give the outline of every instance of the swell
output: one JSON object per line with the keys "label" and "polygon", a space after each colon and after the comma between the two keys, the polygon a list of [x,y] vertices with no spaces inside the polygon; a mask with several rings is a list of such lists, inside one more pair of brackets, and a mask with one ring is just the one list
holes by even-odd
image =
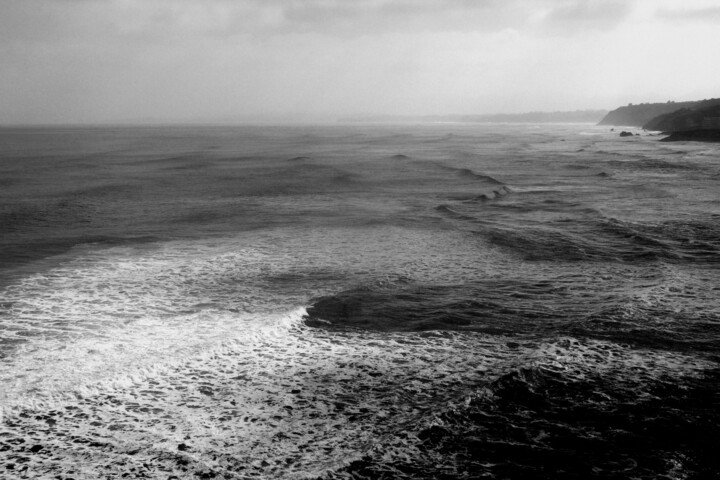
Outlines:
{"label": "swell", "polygon": [[[153,235],[120,235],[84,234],[80,233],[76,235],[69,235],[29,239],[5,240],[0,243],[4,252],[0,259],[0,271],[17,268],[46,258],[64,254],[79,246],[91,244],[98,244],[107,246],[132,245],[156,242],[161,238]],[[2,275],[0,277],[0,286],[4,283]]]}
{"label": "swell", "polygon": [[539,224],[535,222],[527,224],[521,218],[515,223],[510,223],[506,220],[496,222],[480,221],[475,217],[454,212],[456,217],[468,220],[474,220],[475,232],[485,238],[492,244],[512,252],[529,261],[545,261],[574,262],[581,261],[604,262],[637,262],[658,261],[714,265],[720,262],[720,228],[716,220],[711,217],[680,221],[674,220],[653,224],[626,221],[594,214],[587,218],[574,218],[553,220]]}
{"label": "swell", "polygon": [[[460,179],[473,180],[479,181],[491,185],[504,185],[504,183],[489,175],[479,173],[469,168],[450,165],[436,161],[424,160],[417,160],[416,163],[424,166],[433,168],[440,172],[447,172]],[[402,158],[410,158],[403,155]]]}
{"label": "swell", "polygon": [[631,156],[632,161],[611,160],[606,163],[609,165],[618,168],[618,167],[635,169],[640,170],[661,171],[687,171],[699,169],[699,166],[683,161],[682,163],[663,160],[655,158],[650,158],[643,156]]}
{"label": "swell", "polygon": [[720,356],[720,326],[715,319],[718,313],[716,309],[712,309],[710,302],[703,302],[706,306],[704,311],[698,311],[696,306],[702,300],[685,302],[678,298],[684,296],[671,287],[665,295],[676,301],[669,301],[665,299],[658,299],[649,305],[647,301],[620,302],[616,305],[607,304],[598,306],[596,310],[568,323],[566,331],[581,338],[590,338],[620,342],[660,351],[697,352],[711,356]]}
{"label": "swell", "polygon": [[410,283],[399,287],[388,288],[368,286],[346,290],[335,294],[316,298],[307,309],[306,324],[327,329],[357,329],[387,331],[417,331],[440,330],[474,331],[495,334],[527,333],[545,328],[558,320],[551,310],[538,306],[537,301],[552,298],[555,287],[549,282],[525,282],[507,279],[454,285],[419,285]]}
{"label": "swell", "polygon": [[714,264],[720,261],[720,227],[718,223],[719,216],[710,216],[706,218],[701,217],[690,220],[670,220],[654,224],[632,223],[610,218],[606,219],[601,226],[609,232],[650,248],[658,250],[663,258],[670,260],[677,260],[685,262]]}
{"label": "swell", "polygon": [[620,264],[615,269],[606,265],[600,270],[581,266],[570,269],[554,266],[552,271],[544,270],[533,274],[534,270],[496,275],[489,278],[443,284],[417,283],[409,279],[393,284],[367,284],[312,299],[307,309],[306,325],[332,331],[448,331],[479,332],[495,335],[532,335],[537,338],[553,338],[570,332],[580,338],[608,341],[661,351],[688,352],[701,352],[705,355],[720,355],[720,329],[716,320],[720,312],[716,299],[717,289],[707,291],[706,282],[712,282],[712,272],[705,273],[708,278],[696,278],[697,273],[678,273],[661,264],[650,267],[642,264],[632,267]]}
{"label": "swell", "polygon": [[3,253],[0,257],[0,270],[22,265],[67,252],[77,246],[95,243],[107,245],[117,245],[152,242],[161,237],[160,221],[152,222],[147,216],[151,209],[160,210],[162,205],[144,208],[136,201],[132,202],[126,201],[136,189],[123,185],[95,186],[57,197],[9,205],[0,215],[0,229],[4,230],[0,243]]}
{"label": "swell", "polygon": [[497,185],[503,185],[503,183],[494,178],[490,176],[477,173],[472,170],[468,168],[458,168],[443,166],[443,168],[450,171],[463,178],[468,178],[474,180],[478,180],[492,184]]}

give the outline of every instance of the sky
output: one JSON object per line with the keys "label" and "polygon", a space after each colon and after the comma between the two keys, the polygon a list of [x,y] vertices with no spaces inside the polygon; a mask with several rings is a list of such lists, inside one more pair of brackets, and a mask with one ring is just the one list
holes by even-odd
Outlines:
{"label": "sky", "polygon": [[677,101],[720,97],[720,3],[716,0],[0,0],[0,124],[95,123],[138,121],[319,121],[359,115],[489,114],[614,108],[629,103]]}

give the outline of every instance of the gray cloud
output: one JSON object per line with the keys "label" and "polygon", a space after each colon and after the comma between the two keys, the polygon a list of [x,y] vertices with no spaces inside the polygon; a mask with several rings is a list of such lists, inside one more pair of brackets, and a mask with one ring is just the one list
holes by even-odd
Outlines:
{"label": "gray cloud", "polygon": [[160,42],[180,41],[189,35],[197,37],[229,37],[248,34],[259,38],[287,34],[310,33],[349,38],[363,35],[452,31],[471,32],[494,32],[509,28],[521,30],[532,28],[539,14],[545,14],[542,25],[558,31],[574,31],[580,28],[608,28],[621,21],[633,2],[626,1],[566,0],[417,0],[112,0],[6,0],[0,4],[0,38],[5,44],[41,42],[98,40],[106,42],[121,38],[125,41]]}
{"label": "gray cloud", "polygon": [[319,31],[343,34],[358,34],[415,31],[465,31],[492,32],[510,28],[530,31],[539,25],[541,29],[570,32],[586,29],[609,30],[620,24],[633,11],[635,0],[536,0],[532,1],[514,0],[351,0],[342,1],[320,0],[282,2],[283,22],[281,27],[290,31]]}
{"label": "gray cloud", "polygon": [[494,31],[522,22],[522,17],[515,9],[515,2],[507,0],[503,2],[492,0],[479,1],[457,0],[391,0],[330,1],[314,0],[309,2],[290,2],[284,7],[285,22],[284,27],[291,30],[306,31],[323,31],[338,34],[359,34],[416,31],[420,30],[431,31]]}
{"label": "gray cloud", "polygon": [[[531,10],[520,0],[241,0],[95,0],[8,0],[0,4],[1,39],[23,41],[79,38],[96,34],[105,37],[171,38],[176,34],[227,36],[248,34],[262,36],[292,33],[315,33],[347,37],[368,34],[427,31],[495,31],[522,24]],[[533,2],[539,6],[549,0]]]}
{"label": "gray cloud", "polygon": [[634,9],[634,0],[558,0],[550,9],[542,21],[542,26],[552,33],[560,35],[573,34],[585,30],[596,30],[605,31],[613,29],[623,22]]}

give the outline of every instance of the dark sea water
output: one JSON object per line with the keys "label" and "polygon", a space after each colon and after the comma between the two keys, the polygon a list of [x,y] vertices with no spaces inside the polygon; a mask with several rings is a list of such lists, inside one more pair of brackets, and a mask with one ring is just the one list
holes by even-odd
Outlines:
{"label": "dark sea water", "polygon": [[620,137],[606,128],[586,125],[437,125],[413,126],[53,128],[0,129],[0,478],[455,479],[715,479],[720,472],[720,145],[659,142],[657,136]]}

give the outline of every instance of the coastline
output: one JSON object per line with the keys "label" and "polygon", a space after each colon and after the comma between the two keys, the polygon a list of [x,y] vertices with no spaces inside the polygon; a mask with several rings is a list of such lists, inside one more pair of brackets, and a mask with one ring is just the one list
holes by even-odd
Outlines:
{"label": "coastline", "polygon": [[664,142],[687,141],[716,142],[720,142],[720,130],[706,130],[675,131],[669,132],[669,136],[661,139],[660,141]]}

